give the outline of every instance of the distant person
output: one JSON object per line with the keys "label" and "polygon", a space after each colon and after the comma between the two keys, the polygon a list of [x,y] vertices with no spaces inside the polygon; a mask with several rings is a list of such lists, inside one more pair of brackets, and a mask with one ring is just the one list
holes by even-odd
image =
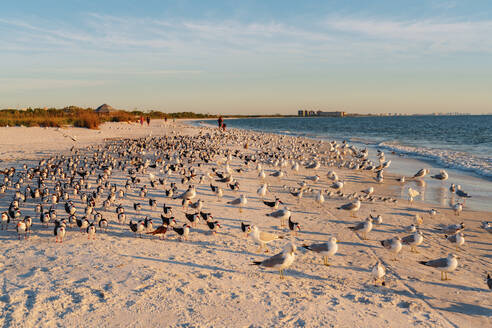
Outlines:
{"label": "distant person", "polygon": [[226,129],[226,123],[223,123],[222,126],[223,131],[227,130]]}
{"label": "distant person", "polygon": [[222,128],[223,120],[222,116],[221,115],[218,119],[218,125],[219,129]]}
{"label": "distant person", "polygon": [[140,118],[140,123],[142,127],[143,125],[143,123],[144,119],[142,115]]}
{"label": "distant person", "polygon": [[166,124],[167,122],[167,116],[164,118],[165,122]]}
{"label": "distant person", "polygon": [[150,123],[150,116],[147,116],[146,119],[147,124],[149,127]]}

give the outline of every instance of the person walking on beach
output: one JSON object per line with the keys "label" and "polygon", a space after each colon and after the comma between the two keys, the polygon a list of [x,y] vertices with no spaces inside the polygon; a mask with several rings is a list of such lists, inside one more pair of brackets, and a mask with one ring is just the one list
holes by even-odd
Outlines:
{"label": "person walking on beach", "polygon": [[143,125],[143,119],[144,121],[143,116],[140,117],[140,123],[142,127]]}
{"label": "person walking on beach", "polygon": [[150,116],[147,116],[146,119],[147,124],[149,127],[150,123]]}
{"label": "person walking on beach", "polygon": [[218,128],[220,129],[222,128],[223,120],[222,116],[219,116],[218,121]]}
{"label": "person walking on beach", "polygon": [[223,123],[222,126],[223,131],[227,130],[226,129],[226,123]]}

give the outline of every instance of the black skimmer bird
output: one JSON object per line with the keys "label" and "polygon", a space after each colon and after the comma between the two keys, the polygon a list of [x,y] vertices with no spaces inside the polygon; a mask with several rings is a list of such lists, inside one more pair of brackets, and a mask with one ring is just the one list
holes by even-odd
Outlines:
{"label": "black skimmer bird", "polygon": [[292,221],[290,216],[289,215],[288,222],[289,230],[293,232],[295,236],[296,234],[297,236],[297,232],[301,230],[301,227],[299,223],[298,222],[294,222]]}
{"label": "black skimmer bird", "polygon": [[271,207],[275,209],[278,209],[279,204],[283,204],[283,203],[277,196],[274,201],[264,201],[263,199],[263,202],[266,206]]}
{"label": "black skimmer bird", "polygon": [[173,230],[180,236],[179,239],[180,241],[189,239],[188,238],[188,237],[190,230],[191,227],[189,225],[185,224],[184,223],[183,227],[173,227]]}
{"label": "black skimmer bird", "polygon": [[62,243],[63,241],[63,239],[66,233],[66,228],[64,224],[60,223],[58,222],[60,221],[55,221],[54,234],[56,243],[58,242]]}
{"label": "black skimmer bird", "polygon": [[246,238],[248,234],[251,230],[251,226],[250,224],[246,224],[242,222],[241,223],[241,231],[246,234],[245,235]]}
{"label": "black skimmer bird", "polygon": [[92,223],[86,228],[86,232],[88,236],[88,240],[89,239],[93,238],[91,239],[95,240],[96,229],[96,225],[95,227],[94,223]]}

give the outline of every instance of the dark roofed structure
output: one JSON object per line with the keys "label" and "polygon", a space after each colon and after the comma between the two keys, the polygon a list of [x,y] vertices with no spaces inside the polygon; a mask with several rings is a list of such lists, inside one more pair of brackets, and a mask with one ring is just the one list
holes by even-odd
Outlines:
{"label": "dark roofed structure", "polygon": [[96,109],[95,110],[96,113],[101,114],[106,114],[112,112],[116,111],[115,110],[113,107],[107,104],[103,104]]}

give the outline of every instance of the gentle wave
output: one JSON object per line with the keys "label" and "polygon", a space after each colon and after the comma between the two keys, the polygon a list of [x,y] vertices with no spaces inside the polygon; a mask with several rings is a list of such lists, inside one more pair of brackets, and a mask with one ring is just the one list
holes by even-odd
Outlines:
{"label": "gentle wave", "polygon": [[[302,123],[310,122],[305,120],[297,120],[293,118],[280,121],[269,119],[243,119],[227,121],[230,127],[263,132],[328,140],[344,140],[366,146],[385,149],[423,160],[429,160],[448,168],[453,168],[476,174],[492,181],[492,160],[489,143],[488,132],[482,135],[482,139],[486,139],[485,143],[477,144],[478,140],[473,141],[463,137],[462,143],[453,145],[433,140],[435,136],[429,136],[428,139],[413,135],[407,131],[406,127],[413,125],[409,118],[404,118],[406,122],[400,123],[400,127],[396,129],[398,121],[393,120],[391,126],[396,131],[388,132],[388,126],[379,127],[379,134],[368,134],[361,124],[359,131],[346,131],[344,128],[354,121],[339,121],[346,124],[339,125],[339,129],[335,129],[334,123],[338,121],[330,121],[330,128],[319,129],[323,121],[317,121],[316,126],[302,126]],[[437,128],[438,123],[425,130],[419,130],[420,134],[427,133]],[[216,125],[215,121],[205,121],[201,123],[210,126]],[[375,118],[369,123],[380,124],[381,119]],[[466,151],[461,151],[450,149],[451,147],[460,149],[466,149]],[[465,117],[461,120],[472,119],[477,120],[473,117]],[[409,144],[419,142],[420,146],[411,145]],[[476,144],[465,144],[465,140]],[[433,147],[425,147],[431,143]],[[485,117],[487,121],[491,117]],[[291,129],[286,129],[287,125]],[[473,137],[477,139],[478,135]]]}
{"label": "gentle wave", "polygon": [[415,147],[404,145],[394,142],[380,142],[378,147],[399,153],[408,155],[414,157],[418,157],[424,159],[431,160],[439,164],[449,168],[453,168],[471,172],[487,178],[492,179],[492,160],[488,157],[482,157],[465,152],[437,149],[422,147]]}

